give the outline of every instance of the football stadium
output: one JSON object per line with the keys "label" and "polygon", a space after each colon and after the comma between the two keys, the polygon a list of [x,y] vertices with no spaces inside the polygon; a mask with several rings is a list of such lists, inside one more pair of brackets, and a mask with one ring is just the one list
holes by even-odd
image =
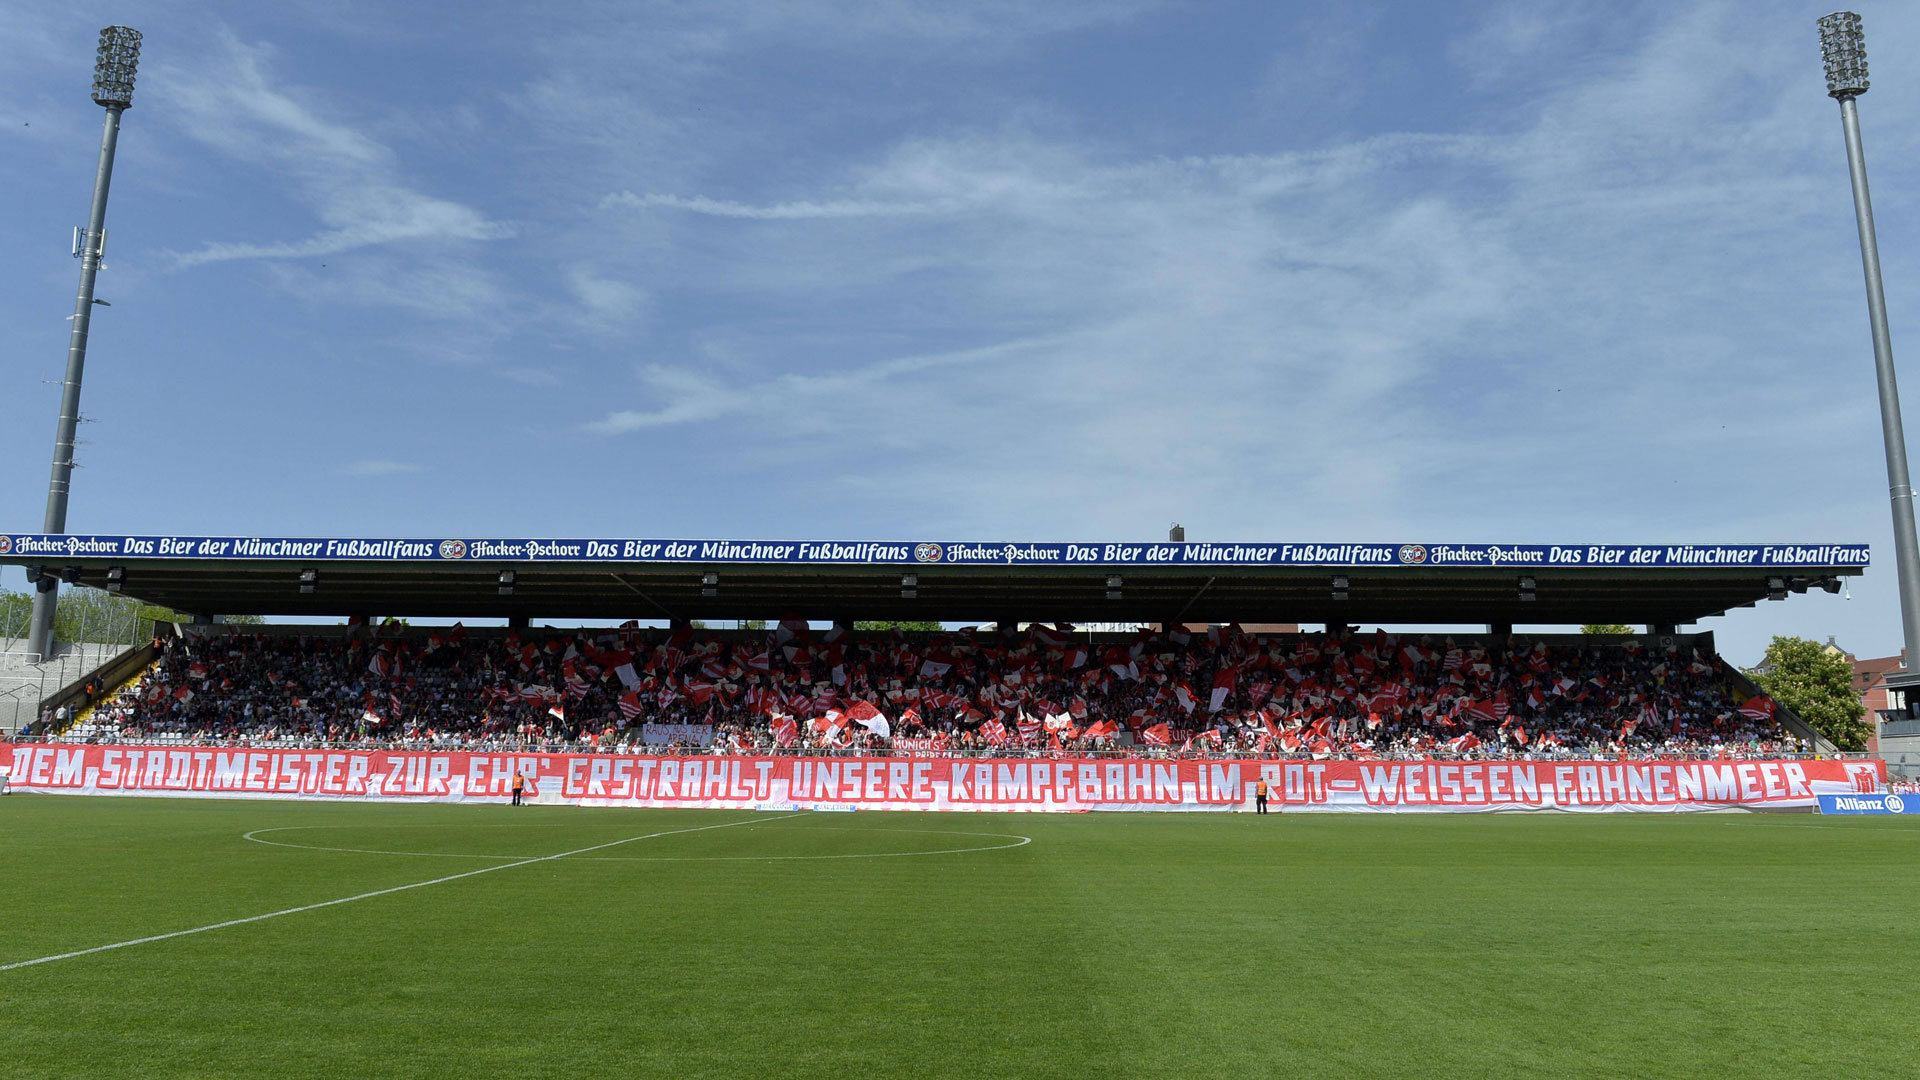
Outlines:
{"label": "football stadium", "polygon": [[[568,511],[502,497],[493,529],[424,528],[382,535],[142,531],[68,528],[79,397],[118,128],[130,101],[143,35],[115,25],[101,32],[93,100],[108,111],[92,217],[74,240],[83,267],[44,527],[0,534],[0,569],[28,586],[0,611],[0,1073],[7,1076],[1408,1077],[1913,1075],[1911,932],[1899,914],[1920,884],[1920,723],[1905,706],[1903,661],[1861,748],[1779,666],[1731,657],[1716,628],[1872,591],[1920,616],[1897,399],[1888,429],[1894,557],[1878,561],[1865,519],[1813,536],[1465,541],[1411,532],[1331,541],[1277,526],[1265,537],[966,538],[935,530],[853,540],[770,513],[744,538],[502,534]],[[1854,118],[1857,15],[1821,20],[1834,95]],[[187,520],[246,521],[247,492],[192,483],[168,489]],[[1886,341],[1876,253],[1869,257],[1876,348]],[[126,472],[178,476],[169,450]],[[749,221],[818,213],[783,204]]]}

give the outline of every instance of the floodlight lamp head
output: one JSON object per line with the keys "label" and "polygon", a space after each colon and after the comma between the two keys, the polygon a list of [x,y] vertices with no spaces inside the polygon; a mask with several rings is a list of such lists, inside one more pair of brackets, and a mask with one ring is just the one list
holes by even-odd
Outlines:
{"label": "floodlight lamp head", "polygon": [[1864,94],[1869,89],[1868,70],[1861,16],[1856,13],[1841,11],[1822,16],[1817,22],[1819,30],[1829,96],[1842,100]]}
{"label": "floodlight lamp head", "polygon": [[142,39],[142,33],[126,26],[109,26],[100,31],[92,96],[96,104],[112,109],[130,108]]}

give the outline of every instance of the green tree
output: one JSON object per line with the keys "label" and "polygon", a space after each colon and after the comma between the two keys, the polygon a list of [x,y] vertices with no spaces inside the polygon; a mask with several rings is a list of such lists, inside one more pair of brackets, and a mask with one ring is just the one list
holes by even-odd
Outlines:
{"label": "green tree", "polygon": [[[166,608],[146,603],[135,598],[86,587],[62,588],[56,613],[54,632],[57,641],[113,644],[142,642],[152,636],[156,622],[190,622],[191,618]],[[31,593],[0,590],[0,636],[18,637],[26,635],[32,604]],[[226,616],[226,622],[238,625],[259,625],[263,620],[257,615]]]}
{"label": "green tree", "polygon": [[1863,719],[1866,710],[1853,684],[1852,666],[1843,654],[1820,643],[1796,637],[1776,636],[1768,648],[1762,665],[1747,672],[1769,697],[1790,709],[1844,751],[1864,751],[1871,728]]}
{"label": "green tree", "polygon": [[852,627],[857,631],[886,632],[895,630],[908,631],[941,632],[945,627],[938,621],[856,621]]}
{"label": "green tree", "polygon": [[1636,632],[1634,627],[1626,624],[1584,624],[1581,628],[1581,634],[1591,636],[1606,636],[1629,635]]}

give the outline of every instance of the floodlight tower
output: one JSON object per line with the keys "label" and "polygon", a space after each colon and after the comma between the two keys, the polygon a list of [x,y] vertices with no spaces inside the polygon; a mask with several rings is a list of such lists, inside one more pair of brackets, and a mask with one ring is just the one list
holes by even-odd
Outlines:
{"label": "floodlight tower", "polygon": [[1861,16],[1841,10],[1819,18],[1818,22],[1828,93],[1839,102],[1849,163],[1874,352],[1892,513],[1898,590],[1909,671],[1920,671],[1920,595],[1920,543],[1916,539],[1914,492],[1911,485],[1878,252],[1856,99],[1870,88]]}
{"label": "floodlight tower", "polygon": [[[57,428],[43,531],[53,534],[65,531],[80,396],[96,277],[100,266],[105,236],[104,222],[122,112],[130,107],[142,38],[141,32],[125,26],[109,26],[100,31],[92,93],[93,101],[105,109],[106,115],[89,218],[77,252],[82,264]],[[27,651],[43,661],[50,658],[57,601],[58,576],[43,567],[36,578]]]}

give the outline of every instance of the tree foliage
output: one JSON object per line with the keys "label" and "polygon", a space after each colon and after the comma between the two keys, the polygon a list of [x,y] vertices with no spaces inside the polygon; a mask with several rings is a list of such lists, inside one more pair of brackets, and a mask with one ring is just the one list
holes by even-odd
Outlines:
{"label": "tree foliage", "polygon": [[1769,697],[1793,711],[1844,751],[1863,751],[1872,726],[1863,719],[1866,709],[1854,687],[1852,667],[1844,655],[1817,642],[1797,637],[1775,636],[1761,665],[1748,673]]}
{"label": "tree foliage", "polygon": [[[191,622],[190,617],[134,598],[97,589],[68,587],[61,590],[55,618],[55,637],[56,641],[110,644],[134,644],[150,639],[154,632],[154,624],[161,622]],[[0,636],[24,637],[31,622],[32,593],[0,589]],[[257,625],[263,621],[258,615],[227,616],[228,624]]]}
{"label": "tree foliage", "polygon": [[1634,627],[1626,624],[1584,624],[1581,628],[1581,634],[1591,636],[1607,636],[1630,635],[1636,632]]}

